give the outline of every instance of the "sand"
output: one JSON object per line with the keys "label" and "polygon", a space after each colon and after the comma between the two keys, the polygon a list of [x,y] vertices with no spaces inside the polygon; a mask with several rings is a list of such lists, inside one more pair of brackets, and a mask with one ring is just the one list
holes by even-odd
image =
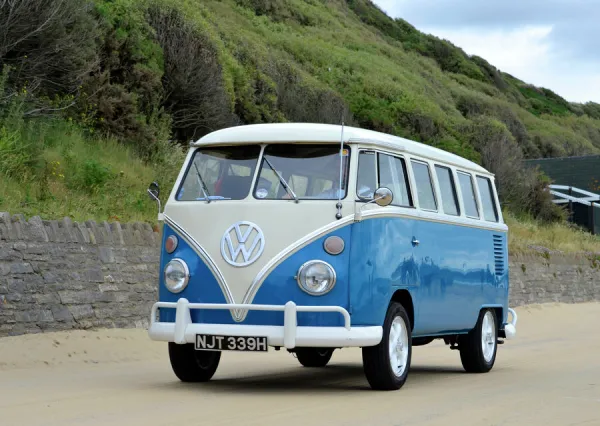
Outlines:
{"label": "sand", "polygon": [[543,305],[518,308],[519,319],[517,339],[500,346],[495,368],[489,373],[480,375],[464,374],[457,351],[451,351],[441,342],[414,348],[412,369],[405,387],[392,393],[371,391],[363,374],[359,348],[336,351],[328,367],[318,370],[302,368],[293,356],[284,351],[265,354],[224,353],[219,368],[212,382],[201,384],[182,384],[171,372],[164,343],[149,341],[145,330],[118,330],[78,331],[0,338],[0,425],[280,425],[576,425],[600,425],[600,303],[572,305]]}

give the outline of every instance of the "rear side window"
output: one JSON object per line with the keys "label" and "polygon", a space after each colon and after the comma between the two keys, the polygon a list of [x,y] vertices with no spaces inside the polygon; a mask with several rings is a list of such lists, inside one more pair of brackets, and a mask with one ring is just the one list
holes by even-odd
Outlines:
{"label": "rear side window", "polygon": [[388,188],[392,191],[393,199],[391,204],[397,206],[410,207],[413,205],[408,188],[408,180],[406,168],[404,160],[400,158],[384,154],[379,154],[379,186]]}
{"label": "rear side window", "polygon": [[459,209],[458,198],[456,192],[455,184],[451,170],[446,167],[436,165],[435,167],[442,200],[442,206],[445,214],[457,216],[459,215]]}
{"label": "rear side window", "polygon": [[420,162],[411,161],[414,174],[418,198],[420,208],[422,209],[435,211],[437,210],[437,206],[430,173],[428,165]]}
{"label": "rear side window", "polygon": [[465,212],[466,216],[474,218],[479,218],[479,213],[475,196],[475,192],[471,175],[463,172],[457,172],[459,182],[463,198],[465,208]]}
{"label": "rear side window", "polygon": [[492,184],[489,178],[477,176],[477,181],[481,200],[483,209],[483,216],[486,221],[494,222],[498,222],[498,214],[496,206],[493,195]]}

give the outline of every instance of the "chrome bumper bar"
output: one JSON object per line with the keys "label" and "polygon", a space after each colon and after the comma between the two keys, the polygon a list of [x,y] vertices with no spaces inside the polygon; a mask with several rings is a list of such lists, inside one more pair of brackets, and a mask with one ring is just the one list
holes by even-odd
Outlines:
{"label": "chrome bumper bar", "polygon": [[[181,298],[176,302],[157,302],[152,306],[150,325],[148,333],[152,340],[174,342],[178,344],[194,343],[197,334],[233,335],[238,336],[267,336],[268,346],[282,346],[288,349],[292,349],[296,347],[351,347],[374,346],[380,342],[382,335],[382,326],[352,327],[350,316],[347,310],[338,306],[297,306],[292,300],[283,305],[223,304],[190,303],[186,298]],[[191,319],[191,309],[218,310],[243,310],[276,311],[284,312],[284,326],[229,324],[217,324],[193,323]],[[344,319],[344,327],[310,327],[297,325],[297,312],[336,312],[342,315]],[[176,309],[175,322],[158,322],[157,317],[158,308],[169,308]]]}

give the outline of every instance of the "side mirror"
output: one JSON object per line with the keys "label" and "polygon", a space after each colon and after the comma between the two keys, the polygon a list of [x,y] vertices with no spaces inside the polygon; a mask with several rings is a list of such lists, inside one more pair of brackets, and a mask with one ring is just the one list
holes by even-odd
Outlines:
{"label": "side mirror", "polygon": [[393,200],[393,193],[389,188],[385,187],[379,187],[374,193],[372,199],[361,206],[355,214],[355,221],[357,222],[362,220],[362,211],[368,204],[375,203],[379,206],[384,207],[390,205]]}
{"label": "side mirror", "polygon": [[160,192],[158,183],[156,182],[152,182],[149,186],[147,190],[148,193],[150,198],[156,201],[158,205],[158,219],[159,221],[163,220],[163,216],[161,212],[161,203],[159,197]]}
{"label": "side mirror", "polygon": [[157,182],[152,182],[149,186],[148,190],[147,191],[149,194],[150,198],[155,199],[153,200],[158,200],[160,192],[159,186]]}
{"label": "side mirror", "polygon": [[375,191],[374,196],[374,202],[378,205],[382,207],[388,206],[393,200],[393,194],[391,190],[389,188],[385,187],[380,187]]}

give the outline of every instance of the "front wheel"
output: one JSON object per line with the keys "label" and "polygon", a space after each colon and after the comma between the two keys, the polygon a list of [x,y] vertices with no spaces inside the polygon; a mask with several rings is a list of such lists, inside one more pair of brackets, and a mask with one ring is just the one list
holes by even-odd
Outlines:
{"label": "front wheel", "polygon": [[327,365],[331,358],[333,353],[333,349],[326,348],[322,348],[298,347],[295,351],[298,361],[305,367],[323,367]]}
{"label": "front wheel", "polygon": [[372,389],[377,390],[396,390],[401,388],[406,382],[410,367],[412,351],[412,336],[410,322],[406,311],[402,305],[393,301],[389,306],[384,323],[382,339],[378,345],[362,348],[364,373]]}
{"label": "front wheel", "polygon": [[195,349],[193,344],[186,344],[180,345],[173,342],[169,342],[168,346],[171,365],[174,373],[182,382],[205,382],[210,380],[215,373],[219,364],[221,356],[221,352],[217,351],[199,351]]}
{"label": "front wheel", "polygon": [[467,372],[478,373],[485,373],[491,370],[495,362],[497,350],[497,338],[498,331],[496,315],[494,311],[490,309],[481,310],[476,326],[466,335],[461,335],[458,342],[459,346],[461,360],[463,367]]}

